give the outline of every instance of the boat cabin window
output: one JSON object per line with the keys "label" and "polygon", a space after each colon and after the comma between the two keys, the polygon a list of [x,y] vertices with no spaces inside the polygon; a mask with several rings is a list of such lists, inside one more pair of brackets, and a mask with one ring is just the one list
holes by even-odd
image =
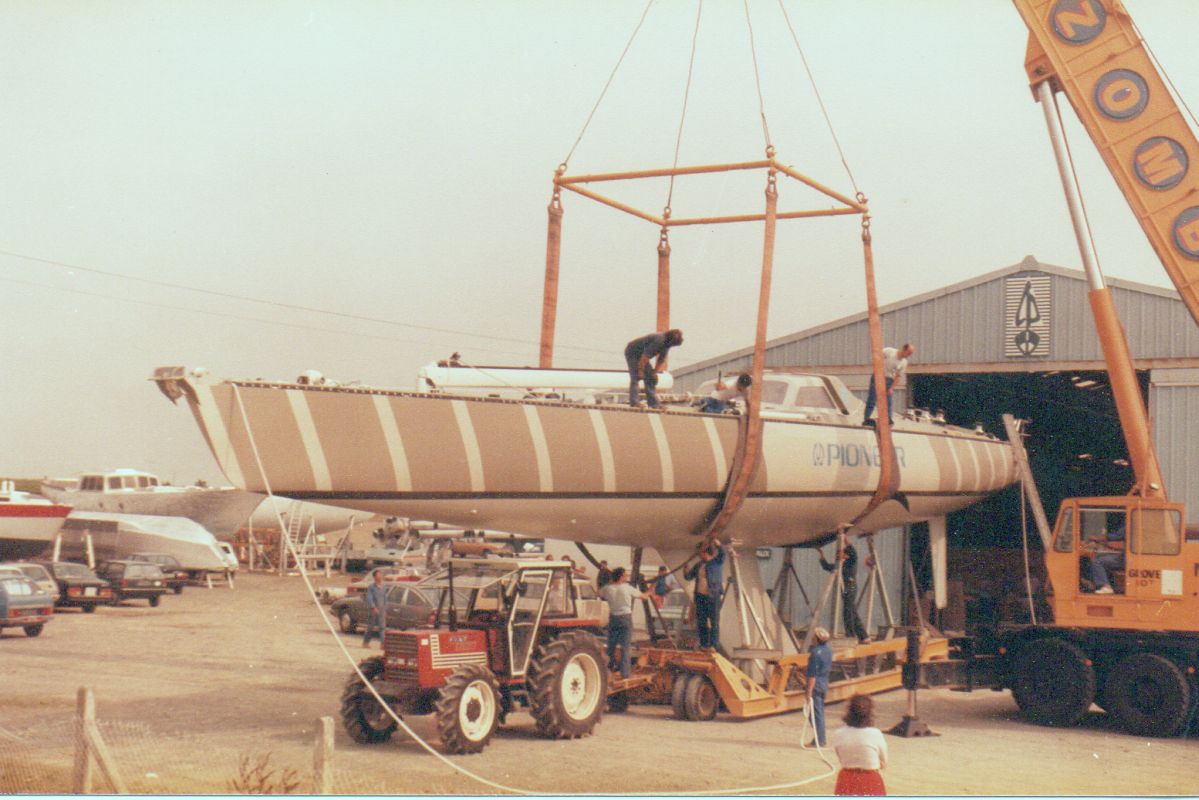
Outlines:
{"label": "boat cabin window", "polygon": [[114,490],[122,488],[121,485],[121,478],[118,476],[109,476],[107,480],[107,489]]}
{"label": "boat cabin window", "polygon": [[779,380],[773,380],[767,379],[763,381],[762,403],[780,405],[785,402],[787,393],[789,386],[787,382]]}
{"label": "boat cabin window", "polygon": [[834,410],[840,410],[830,395],[825,385],[821,382],[815,385],[801,385],[798,390],[793,404],[798,406]]}
{"label": "boat cabin window", "polygon": [[80,485],[80,490],[85,491],[103,491],[103,480],[102,476],[94,475],[87,475],[82,478]]}
{"label": "boat cabin window", "polygon": [[146,488],[151,485],[150,481],[149,476],[137,476],[136,479],[137,484],[137,488]]}
{"label": "boat cabin window", "polygon": [[1132,552],[1156,555],[1174,555],[1180,552],[1181,540],[1180,535],[1181,521],[1179,511],[1174,509],[1147,509],[1133,511],[1134,527],[1134,537],[1132,541]]}

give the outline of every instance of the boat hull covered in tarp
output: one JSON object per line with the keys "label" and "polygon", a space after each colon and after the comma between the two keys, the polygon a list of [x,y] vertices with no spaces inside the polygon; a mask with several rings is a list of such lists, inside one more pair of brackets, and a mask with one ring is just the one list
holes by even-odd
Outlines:
{"label": "boat hull covered in tarp", "polygon": [[85,533],[90,534],[95,557],[98,562],[126,558],[136,553],[164,553],[174,556],[186,571],[225,571],[227,565],[213,535],[196,522],[187,518],[95,512],[73,512],[63,525],[60,557],[65,560],[84,560],[86,556]]}
{"label": "boat hull covered in tarp", "polygon": [[[155,378],[168,398],[186,398],[221,469],[234,485],[250,490],[461,526],[598,543],[640,544],[671,550],[698,535],[726,488],[741,426],[737,416],[536,400],[510,400],[365,388],[195,378],[179,368],[163,368]],[[877,486],[881,469],[876,434],[847,409],[835,414],[792,414],[764,420],[762,450],[746,501],[725,534],[755,545],[799,544],[820,539],[863,513]],[[902,420],[894,434],[900,476],[898,494],[861,519],[855,529],[867,532],[942,516],[1015,482],[1016,474],[1010,445],[989,435],[928,421]]]}

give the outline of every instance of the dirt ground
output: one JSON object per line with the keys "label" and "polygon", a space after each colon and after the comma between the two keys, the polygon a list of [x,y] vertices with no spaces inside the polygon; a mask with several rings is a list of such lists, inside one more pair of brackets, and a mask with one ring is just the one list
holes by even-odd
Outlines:
{"label": "dirt ground", "polygon": [[[69,610],[57,615],[40,638],[28,639],[20,629],[4,629],[0,644],[0,792],[70,792],[73,757],[71,726],[78,686],[93,688],[101,730],[131,791],[153,793],[220,793],[232,790],[241,757],[266,758],[276,777],[292,769],[298,793],[312,792],[312,745],[317,718],[337,715],[339,693],[349,669],[336,639],[342,639],[355,659],[365,656],[359,638],[330,634],[299,578],[243,574],[234,590],[190,588],[153,610],[140,601],[88,615]],[[528,714],[514,714],[482,755],[454,758],[452,762],[482,778],[517,790],[556,793],[745,793],[754,787],[777,787],[774,793],[824,795],[833,791],[833,772],[816,752],[800,749],[801,718],[795,714],[741,723],[722,717],[712,722],[675,721],[666,706],[634,706],[627,714],[606,714],[595,735],[575,742],[538,739]],[[937,689],[920,692],[920,716],[941,736],[915,739],[888,738],[892,765],[884,776],[890,793],[905,795],[1099,795],[1194,794],[1199,791],[1193,760],[1199,756],[1199,741],[1137,738],[1110,730],[1098,709],[1079,729],[1059,730],[1036,727],[1021,720],[1008,693],[984,691],[966,694]],[[354,744],[337,722],[334,791],[344,794],[496,794],[500,789],[457,771],[401,734],[378,747]],[[906,693],[895,691],[877,697],[877,720],[884,729],[901,719]],[[431,719],[409,719],[417,735],[433,738]],[[842,706],[831,706],[829,718],[839,721]],[[98,775],[96,791],[108,790]]]}

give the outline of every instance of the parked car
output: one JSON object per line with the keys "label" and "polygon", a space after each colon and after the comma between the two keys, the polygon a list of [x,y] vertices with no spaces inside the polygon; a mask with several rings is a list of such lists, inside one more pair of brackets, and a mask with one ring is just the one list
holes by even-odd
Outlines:
{"label": "parked car", "polygon": [[169,554],[159,553],[133,553],[128,560],[145,562],[157,564],[162,572],[166,581],[166,586],[176,594],[181,594],[185,585],[189,582],[190,576],[188,571],[184,569],[178,559]]}
{"label": "parked car", "polygon": [[53,615],[53,596],[31,580],[19,574],[14,575],[5,571],[0,576],[0,629],[7,627],[22,627],[28,637],[35,637],[40,635],[45,625]]}
{"label": "parked car", "polygon": [[63,607],[81,607],[85,613],[93,613],[98,605],[111,605],[113,594],[108,582],[98,578],[94,572],[85,565],[72,562],[38,562],[50,572],[57,585],[59,593],[56,604]]}
{"label": "parked car", "polygon": [[43,564],[31,562],[15,562],[10,565],[15,566],[23,575],[31,580],[41,588],[51,594],[57,603],[59,596],[59,587],[53,576]]}
{"label": "parked car", "polygon": [[366,589],[373,583],[375,572],[382,572],[384,583],[403,582],[415,582],[424,577],[423,570],[411,567],[385,566],[374,568],[368,571],[364,577],[349,584],[346,588],[346,596],[351,597],[355,595],[365,593]]}
{"label": "parked car", "polygon": [[118,605],[126,599],[147,599],[150,606],[158,607],[162,595],[168,591],[166,579],[159,567],[155,564],[141,561],[125,560],[114,560],[102,564],[97,573],[111,584],[114,605]]}
{"label": "parked car", "polygon": [[[426,624],[434,611],[434,605],[431,599],[416,587],[402,583],[391,583],[389,587],[387,605],[387,626],[395,628],[406,628]],[[364,592],[334,600],[331,606],[331,612],[338,620],[340,629],[346,633],[355,633],[367,622],[367,611]]]}

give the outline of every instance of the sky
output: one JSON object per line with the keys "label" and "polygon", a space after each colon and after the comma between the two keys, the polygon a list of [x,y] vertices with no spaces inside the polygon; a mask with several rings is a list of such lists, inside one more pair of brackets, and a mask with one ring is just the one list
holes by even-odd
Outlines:
{"label": "sky", "polygon": [[[780,161],[847,195],[860,189],[870,200],[879,301],[889,303],[1017,263],[1027,255],[1068,268],[1080,264],[1039,107],[1032,100],[1023,69],[1027,29],[1006,0],[782,0],[761,0],[727,0],[695,0],[658,0],[651,5],[601,103],[596,102],[647,6],[643,0],[140,2],[10,0],[0,8],[0,475],[59,476],[114,467],[147,468],[174,482],[223,481],[188,411],[170,404],[147,378],[158,365],[203,366],[219,377],[291,379],[310,368],[342,382],[412,387],[418,367],[458,350],[473,364],[536,364],[551,176],[569,154],[569,175],[665,167],[694,164],[759,160],[766,147],[761,108]],[[657,227],[566,193],[555,365],[623,368],[623,344],[655,328]],[[696,362],[752,343],[762,254],[761,224],[677,229],[672,232],[672,323],[687,335],[672,364]],[[774,338],[862,311],[865,303],[859,221],[847,217],[779,223],[769,333]],[[1102,264],[1107,275],[1167,287],[1169,281],[1094,149],[1067,110],[1067,125]],[[1199,49],[1193,48],[1188,0],[1127,0],[1126,5],[1182,97],[1199,101]],[[677,180],[671,202],[674,215],[760,213],[765,177],[753,173]],[[607,187],[618,198],[659,214],[668,196],[664,180]],[[782,182],[780,210],[827,206],[793,181]],[[802,48],[837,137],[830,135],[794,39]]]}

